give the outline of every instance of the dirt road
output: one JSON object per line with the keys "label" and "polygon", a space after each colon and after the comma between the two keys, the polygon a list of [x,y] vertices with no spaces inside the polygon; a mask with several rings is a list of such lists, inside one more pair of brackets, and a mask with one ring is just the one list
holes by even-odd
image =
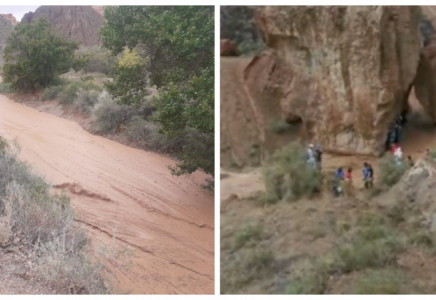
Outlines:
{"label": "dirt road", "polygon": [[132,265],[129,270],[120,270],[117,274],[116,289],[136,294],[152,293],[169,294],[199,293],[210,294],[214,292],[214,205],[213,196],[199,187],[206,175],[200,171],[188,176],[176,177],[171,175],[167,166],[174,164],[173,160],[157,154],[132,148],[104,138],[90,134],[75,123],[16,103],[4,96],[0,95],[0,135],[10,140],[16,138],[21,148],[20,158],[30,163],[39,174],[43,176],[60,192],[63,188],[69,193],[78,221],[89,231],[94,244],[109,243],[114,233],[118,243],[134,251],[132,258]]}

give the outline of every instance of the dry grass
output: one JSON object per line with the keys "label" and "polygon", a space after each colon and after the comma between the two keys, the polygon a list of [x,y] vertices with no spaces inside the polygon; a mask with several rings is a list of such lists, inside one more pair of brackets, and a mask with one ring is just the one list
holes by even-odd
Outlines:
{"label": "dry grass", "polygon": [[[77,293],[96,294],[107,293],[108,291],[101,278],[101,266],[90,261],[86,254],[87,250],[88,240],[83,230],[74,225],[74,215],[68,198],[65,194],[57,195],[51,195],[49,191],[49,185],[40,177],[32,173],[29,166],[15,158],[17,153],[5,147],[0,153],[0,238],[2,246],[8,246],[14,244],[24,245],[26,250],[32,253],[33,258],[38,266],[38,270],[41,276],[57,289],[58,293]],[[4,145],[6,141],[2,140],[0,144]]]}

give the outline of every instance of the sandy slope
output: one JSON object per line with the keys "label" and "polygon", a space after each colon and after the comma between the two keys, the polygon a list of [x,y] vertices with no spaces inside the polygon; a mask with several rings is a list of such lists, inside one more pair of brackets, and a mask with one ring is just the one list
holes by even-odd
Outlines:
{"label": "sandy slope", "polygon": [[214,293],[214,207],[213,196],[199,187],[206,175],[198,171],[191,176],[177,177],[172,176],[166,167],[175,161],[160,155],[132,148],[101,137],[92,135],[81,128],[78,124],[22,105],[0,95],[0,135],[9,139],[17,138],[22,149],[20,157],[28,162],[58,190],[66,189],[72,197],[72,202],[78,220],[91,233],[94,242],[109,242],[113,233],[122,245],[126,245],[135,252],[132,258],[133,265],[129,270],[118,272],[116,288],[134,293]]}

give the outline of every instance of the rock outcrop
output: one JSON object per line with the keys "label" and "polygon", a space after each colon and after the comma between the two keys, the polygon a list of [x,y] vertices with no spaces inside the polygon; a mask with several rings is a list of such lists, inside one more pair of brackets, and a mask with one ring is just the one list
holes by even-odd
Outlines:
{"label": "rock outcrop", "polygon": [[0,14],[14,26],[18,25],[19,23],[16,19],[12,14]]}
{"label": "rock outcrop", "polygon": [[0,16],[0,62],[2,62],[3,58],[3,52],[5,47],[7,43],[7,39],[12,31],[13,31],[13,25],[6,19],[1,15]]}
{"label": "rock outcrop", "polygon": [[99,45],[99,38],[98,34],[100,28],[104,22],[103,16],[90,6],[40,6],[34,13],[30,12],[24,15],[21,22],[31,22],[37,19],[42,15],[46,16],[53,28],[59,31],[64,38],[80,41],[82,45],[89,46]]}
{"label": "rock outcrop", "polygon": [[223,56],[238,56],[239,54],[239,52],[236,45],[229,40],[227,39],[222,39],[220,42],[220,55]]}
{"label": "rock outcrop", "polygon": [[[436,188],[436,161],[427,158],[418,160],[413,167],[408,170],[402,177],[400,181],[386,193],[383,193],[374,200],[378,207],[385,209],[389,212],[396,214],[396,218],[404,217],[406,222],[414,223],[418,222],[432,230],[436,230],[436,198],[435,194]],[[401,217],[399,210],[404,212]]]}
{"label": "rock outcrop", "polygon": [[407,100],[417,73],[423,41],[419,32],[422,13],[419,7],[406,6],[396,7],[391,6],[365,7],[288,6],[284,7],[275,6],[259,8],[256,18],[264,39],[270,50],[254,58],[244,71],[244,83],[258,111],[262,112],[264,123],[273,118],[280,118],[288,122],[302,122],[308,138],[321,143],[327,151],[343,153],[378,155],[382,153],[389,125],[399,112],[407,107]]}

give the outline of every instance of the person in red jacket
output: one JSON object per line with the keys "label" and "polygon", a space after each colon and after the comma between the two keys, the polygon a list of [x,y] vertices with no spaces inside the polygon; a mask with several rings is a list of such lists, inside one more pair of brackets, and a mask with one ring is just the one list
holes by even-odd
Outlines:
{"label": "person in red jacket", "polygon": [[352,196],[352,168],[348,168],[345,174],[345,194],[348,196]]}

